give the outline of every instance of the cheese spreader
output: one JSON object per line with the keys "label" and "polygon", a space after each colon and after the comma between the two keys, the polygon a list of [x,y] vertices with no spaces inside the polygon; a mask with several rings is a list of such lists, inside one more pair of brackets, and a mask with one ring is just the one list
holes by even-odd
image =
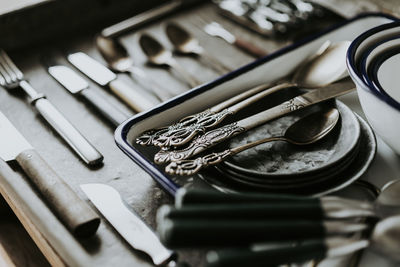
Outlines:
{"label": "cheese spreader", "polygon": [[125,83],[119,79],[117,75],[101,64],[86,54],[82,52],[76,52],[68,55],[68,61],[83,73],[91,79],[100,85],[109,87],[112,92],[116,95],[130,107],[137,112],[141,112],[150,109],[158,103],[154,103],[148,99],[142,94],[134,88]]}

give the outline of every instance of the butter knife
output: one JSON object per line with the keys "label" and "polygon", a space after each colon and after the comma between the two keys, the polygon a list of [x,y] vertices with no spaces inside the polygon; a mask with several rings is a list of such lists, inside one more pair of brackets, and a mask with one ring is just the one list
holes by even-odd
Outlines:
{"label": "butter knife", "polygon": [[194,138],[187,147],[179,150],[162,149],[154,155],[154,161],[159,164],[186,159],[198,154],[217,144],[229,139],[234,136],[272,120],[294,111],[299,110],[304,108],[353,91],[355,88],[354,84],[349,77],[347,77],[340,81],[320,89],[309,92],[286,101],[274,107],[233,123],[224,126],[207,132]]}
{"label": "butter knife", "polygon": [[175,255],[173,251],[169,250],[162,244],[157,236],[143,221],[139,216],[126,206],[119,193],[113,187],[103,184],[83,184],[79,186],[89,199],[118,232],[132,247],[145,253],[151,257],[154,264],[158,266],[171,262]]}
{"label": "butter knife", "polygon": [[95,91],[89,88],[89,84],[81,77],[74,71],[70,68],[66,66],[60,65],[53,65],[48,67],[48,71],[50,75],[62,85],[71,93],[82,97],[98,110],[103,116],[107,119],[116,127],[128,118],[128,115],[121,111],[100,95]]}
{"label": "butter knife", "polygon": [[150,109],[158,103],[152,101],[147,98],[142,94],[134,88],[128,85],[118,78],[116,74],[111,71],[106,67],[84,53],[82,52],[79,52],[68,55],[69,62],[77,68],[83,73],[91,79],[97,83],[102,86],[108,86],[110,90],[135,111],[140,112]]}

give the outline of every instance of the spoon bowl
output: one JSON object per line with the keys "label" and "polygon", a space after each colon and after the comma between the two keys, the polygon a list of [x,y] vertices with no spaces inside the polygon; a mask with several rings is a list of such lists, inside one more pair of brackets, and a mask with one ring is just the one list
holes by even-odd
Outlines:
{"label": "spoon bowl", "polygon": [[174,47],[175,51],[181,54],[188,55],[194,55],[204,59],[203,62],[222,74],[224,74],[231,71],[231,69],[223,64],[207,53],[204,48],[200,45],[198,40],[194,38],[191,34],[178,24],[171,22],[166,24],[165,29],[167,36]]}
{"label": "spoon bowl", "polygon": [[122,44],[116,40],[111,38],[100,35],[96,37],[95,42],[98,49],[110,68],[116,72],[125,73],[129,73],[144,87],[148,89],[161,101],[165,101],[173,97],[173,94],[166,89],[157,84],[151,79],[148,76],[143,70],[135,66],[132,58],[128,52]]}
{"label": "spoon bowl", "polygon": [[191,87],[195,87],[201,84],[198,80],[189,73],[180,65],[178,63],[173,57],[171,52],[163,47],[162,44],[148,34],[142,34],[139,39],[139,43],[144,53],[147,57],[150,63],[160,66],[167,66],[173,69],[182,76],[182,77]]}

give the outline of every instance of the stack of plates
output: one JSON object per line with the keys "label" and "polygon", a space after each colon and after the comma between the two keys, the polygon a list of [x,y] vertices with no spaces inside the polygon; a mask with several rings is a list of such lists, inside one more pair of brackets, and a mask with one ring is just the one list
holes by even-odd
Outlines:
{"label": "stack of plates", "polygon": [[355,39],[350,46],[347,57],[347,64],[350,75],[357,86],[357,90],[364,113],[374,129],[391,148],[400,155],[400,138],[398,138],[398,133],[400,129],[400,74],[399,70],[400,66],[400,21],[391,23],[382,25],[367,31]]}
{"label": "stack of plates", "polygon": [[[370,164],[375,154],[376,144],[374,135],[368,124],[362,119],[356,115],[345,105],[338,100],[334,103],[321,104],[318,108],[326,108],[334,104],[340,112],[341,119],[335,130],[326,137],[314,144],[306,146],[298,146],[282,141],[267,143],[245,151],[234,156],[217,166],[200,175],[207,181],[222,190],[231,191],[263,191],[279,193],[290,193],[312,195],[326,193],[342,188],[351,183],[362,175]],[[295,121],[311,110],[305,111],[284,117],[242,134],[231,140],[229,146],[234,147],[266,137],[282,135],[287,128]]]}

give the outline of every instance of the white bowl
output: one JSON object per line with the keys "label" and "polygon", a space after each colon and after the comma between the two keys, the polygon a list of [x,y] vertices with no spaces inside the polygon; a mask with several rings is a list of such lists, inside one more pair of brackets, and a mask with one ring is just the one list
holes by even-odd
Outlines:
{"label": "white bowl", "polygon": [[368,121],[371,125],[376,133],[398,154],[400,154],[400,138],[397,136],[400,131],[400,108],[394,104],[392,99],[386,95],[381,93],[370,86],[367,82],[363,80],[362,74],[360,70],[361,55],[376,43],[400,33],[400,20],[392,23],[381,25],[365,32],[355,39],[350,46],[347,55],[347,66],[350,76],[356,85],[359,98],[362,108],[366,116]]}

